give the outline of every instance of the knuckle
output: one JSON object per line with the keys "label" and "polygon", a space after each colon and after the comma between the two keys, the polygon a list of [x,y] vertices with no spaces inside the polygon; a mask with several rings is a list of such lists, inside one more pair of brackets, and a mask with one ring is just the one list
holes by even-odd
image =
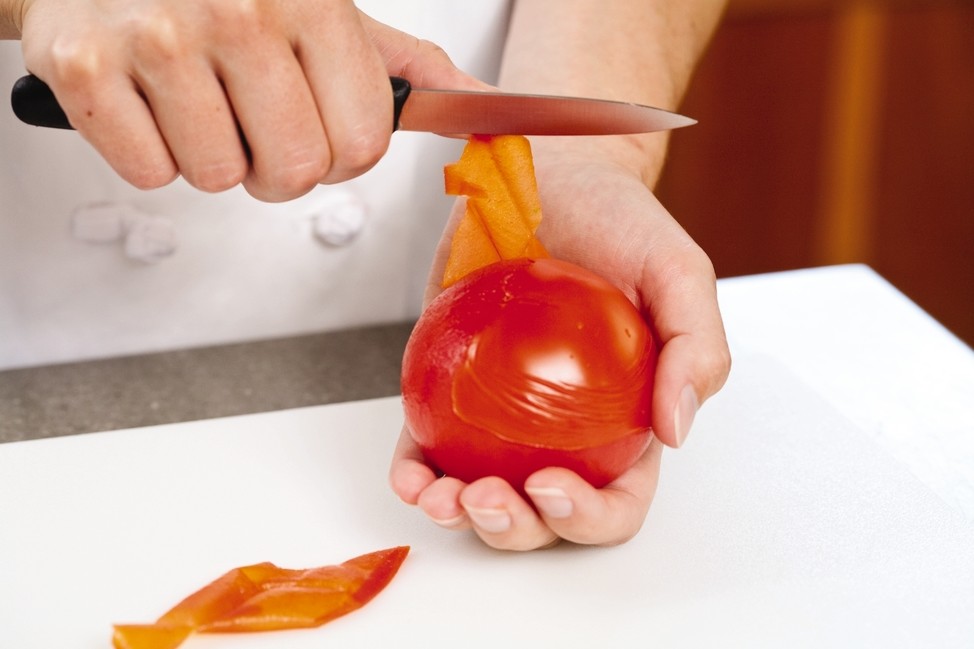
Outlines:
{"label": "knuckle", "polygon": [[635,501],[630,505],[614,512],[604,512],[597,516],[591,516],[581,517],[572,521],[569,528],[564,530],[556,529],[563,538],[576,544],[606,547],[621,545],[634,538],[641,528],[645,519],[649,503],[640,503],[634,498],[629,499]]}
{"label": "knuckle", "polygon": [[709,287],[716,286],[716,276],[714,267],[710,259],[703,250],[694,242],[688,238],[684,244],[672,250],[662,266],[665,274],[665,283],[670,287],[681,290],[690,295],[699,293],[704,286]]}
{"label": "knuckle", "polygon": [[416,44],[416,57],[419,58],[434,57],[449,60],[449,56],[443,48],[434,42],[426,39],[417,39]]}
{"label": "knuckle", "polygon": [[156,189],[168,185],[177,177],[178,173],[173,164],[159,163],[154,164],[137,164],[130,170],[119,173],[125,180],[138,189],[145,190]]}
{"label": "knuckle", "polygon": [[206,192],[213,193],[224,191],[241,183],[246,176],[247,168],[244,163],[220,162],[193,169],[183,170],[182,174],[189,184],[196,188]]}
{"label": "knuckle", "polygon": [[270,203],[275,203],[284,202],[298,198],[308,193],[310,188],[298,190],[291,190],[268,186],[264,184],[254,181],[245,180],[244,186],[248,193],[254,198],[260,201]]}
{"label": "knuckle", "polygon": [[139,60],[147,64],[167,64],[188,55],[188,35],[186,30],[182,29],[176,18],[166,10],[160,9],[152,12],[141,13],[131,18],[130,29],[132,50]]}
{"label": "knuckle", "polygon": [[313,189],[318,181],[312,179],[313,175],[297,174],[284,174],[277,172],[270,175],[264,175],[256,172],[244,178],[243,185],[251,196],[265,202],[281,202],[291,200],[304,195]]}
{"label": "knuckle", "polygon": [[[440,69],[444,64],[451,67],[453,66],[452,60],[446,50],[434,42],[424,39],[417,39],[414,46],[411,63],[416,64],[420,72],[430,69]],[[425,81],[422,74],[417,79],[418,83],[423,84]]]}
{"label": "knuckle", "polygon": [[238,38],[240,33],[247,33],[260,28],[264,21],[266,15],[262,10],[260,0],[223,0],[218,2],[212,2],[209,6],[209,16],[212,23],[219,26],[219,32]]}
{"label": "knuckle", "polygon": [[390,63],[398,70],[398,74],[409,77],[418,87],[433,82],[429,77],[431,73],[440,73],[444,64],[452,67],[452,62],[447,52],[440,46],[429,40],[413,37],[407,46],[401,47],[398,53]]}
{"label": "knuckle", "polygon": [[[676,256],[668,266],[667,282],[677,290],[687,295],[702,295],[705,287],[707,292],[715,295],[716,273],[712,262],[709,257],[699,246],[691,242],[684,251]],[[698,375],[707,382],[706,389],[707,396],[714,393],[722,386],[729,374],[732,362],[730,350],[725,335],[714,335],[706,338],[700,354],[695,355]],[[715,305],[716,332],[720,330],[720,317]]]}
{"label": "knuckle", "polygon": [[715,270],[712,262],[709,257],[701,247],[694,242],[690,241],[686,244],[685,252],[674,265],[678,273],[686,279],[686,281],[697,282],[704,280],[708,282],[716,282],[716,277]]}
{"label": "knuckle", "polygon": [[373,128],[360,128],[355,128],[353,135],[345,141],[336,143],[332,168],[347,177],[361,174],[375,166],[385,153],[389,142],[389,136],[386,132]]}
{"label": "knuckle", "polygon": [[711,352],[708,356],[710,360],[711,376],[711,389],[714,393],[721,388],[729,375],[733,363],[731,354],[726,341]]}
{"label": "knuckle", "polygon": [[282,165],[281,169],[275,172],[269,180],[270,184],[280,192],[291,197],[296,197],[310,191],[321,179],[324,175],[325,166],[318,160],[313,160],[291,165]]}
{"label": "knuckle", "polygon": [[[729,374],[732,361],[730,352],[725,336],[713,336],[708,339],[709,347],[700,359],[703,364],[703,375],[709,378],[710,391],[715,392],[724,382]],[[700,286],[703,282],[709,287],[716,287],[716,273],[712,262],[705,252],[694,244],[696,253],[687,257],[685,265],[680,272],[683,283],[687,286]],[[719,313],[715,312],[715,318],[719,321]]]}
{"label": "knuckle", "polygon": [[301,145],[256,155],[253,172],[253,181],[249,186],[257,194],[251,193],[262,200],[275,201],[289,200],[305,194],[323,180],[329,169],[331,161],[326,146],[322,145]]}
{"label": "knuckle", "polygon": [[58,38],[52,45],[49,58],[52,73],[63,88],[74,89],[89,87],[96,83],[107,71],[107,62],[102,49],[90,39],[83,36]]}

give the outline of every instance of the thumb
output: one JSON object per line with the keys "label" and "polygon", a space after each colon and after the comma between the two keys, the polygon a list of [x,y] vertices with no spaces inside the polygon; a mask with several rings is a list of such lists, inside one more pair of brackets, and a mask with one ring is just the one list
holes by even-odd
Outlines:
{"label": "thumb", "polygon": [[377,21],[360,11],[362,24],[371,41],[383,60],[390,75],[404,77],[415,87],[466,90],[494,90],[495,88],[458,69],[444,50],[433,42],[418,38]]}

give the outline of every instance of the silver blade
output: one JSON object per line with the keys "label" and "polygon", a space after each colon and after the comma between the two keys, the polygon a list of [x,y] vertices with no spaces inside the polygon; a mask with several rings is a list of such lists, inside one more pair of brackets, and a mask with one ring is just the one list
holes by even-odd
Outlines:
{"label": "silver blade", "polygon": [[520,94],[418,89],[413,87],[402,110],[399,126],[400,130],[431,132],[443,134],[473,134],[492,135],[509,134],[532,135],[600,135],[642,133],[674,129],[695,124],[696,120],[662,109],[624,102],[579,98]]}

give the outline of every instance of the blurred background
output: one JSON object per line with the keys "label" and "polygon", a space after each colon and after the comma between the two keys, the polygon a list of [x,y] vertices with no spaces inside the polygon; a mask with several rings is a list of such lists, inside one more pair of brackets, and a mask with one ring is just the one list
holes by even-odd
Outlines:
{"label": "blurred background", "polygon": [[842,263],[864,263],[876,270],[968,344],[974,346],[974,3],[970,0],[731,0],[726,18],[701,64],[681,111],[700,120],[698,126],[674,132],[669,160],[657,192],[663,202],[710,255],[720,277]]}

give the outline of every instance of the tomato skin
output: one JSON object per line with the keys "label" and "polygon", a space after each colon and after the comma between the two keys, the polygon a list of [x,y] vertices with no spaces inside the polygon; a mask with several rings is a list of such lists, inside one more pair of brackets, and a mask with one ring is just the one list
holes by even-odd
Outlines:
{"label": "tomato skin", "polygon": [[658,350],[647,324],[622,292],[592,272],[556,259],[518,259],[501,261],[469,274],[437,297],[421,317],[408,340],[403,360],[402,389],[406,424],[429,464],[468,483],[485,476],[500,476],[520,490],[529,474],[552,465],[571,469],[596,487],[604,486],[629,468],[648,446],[651,436],[651,397]]}

